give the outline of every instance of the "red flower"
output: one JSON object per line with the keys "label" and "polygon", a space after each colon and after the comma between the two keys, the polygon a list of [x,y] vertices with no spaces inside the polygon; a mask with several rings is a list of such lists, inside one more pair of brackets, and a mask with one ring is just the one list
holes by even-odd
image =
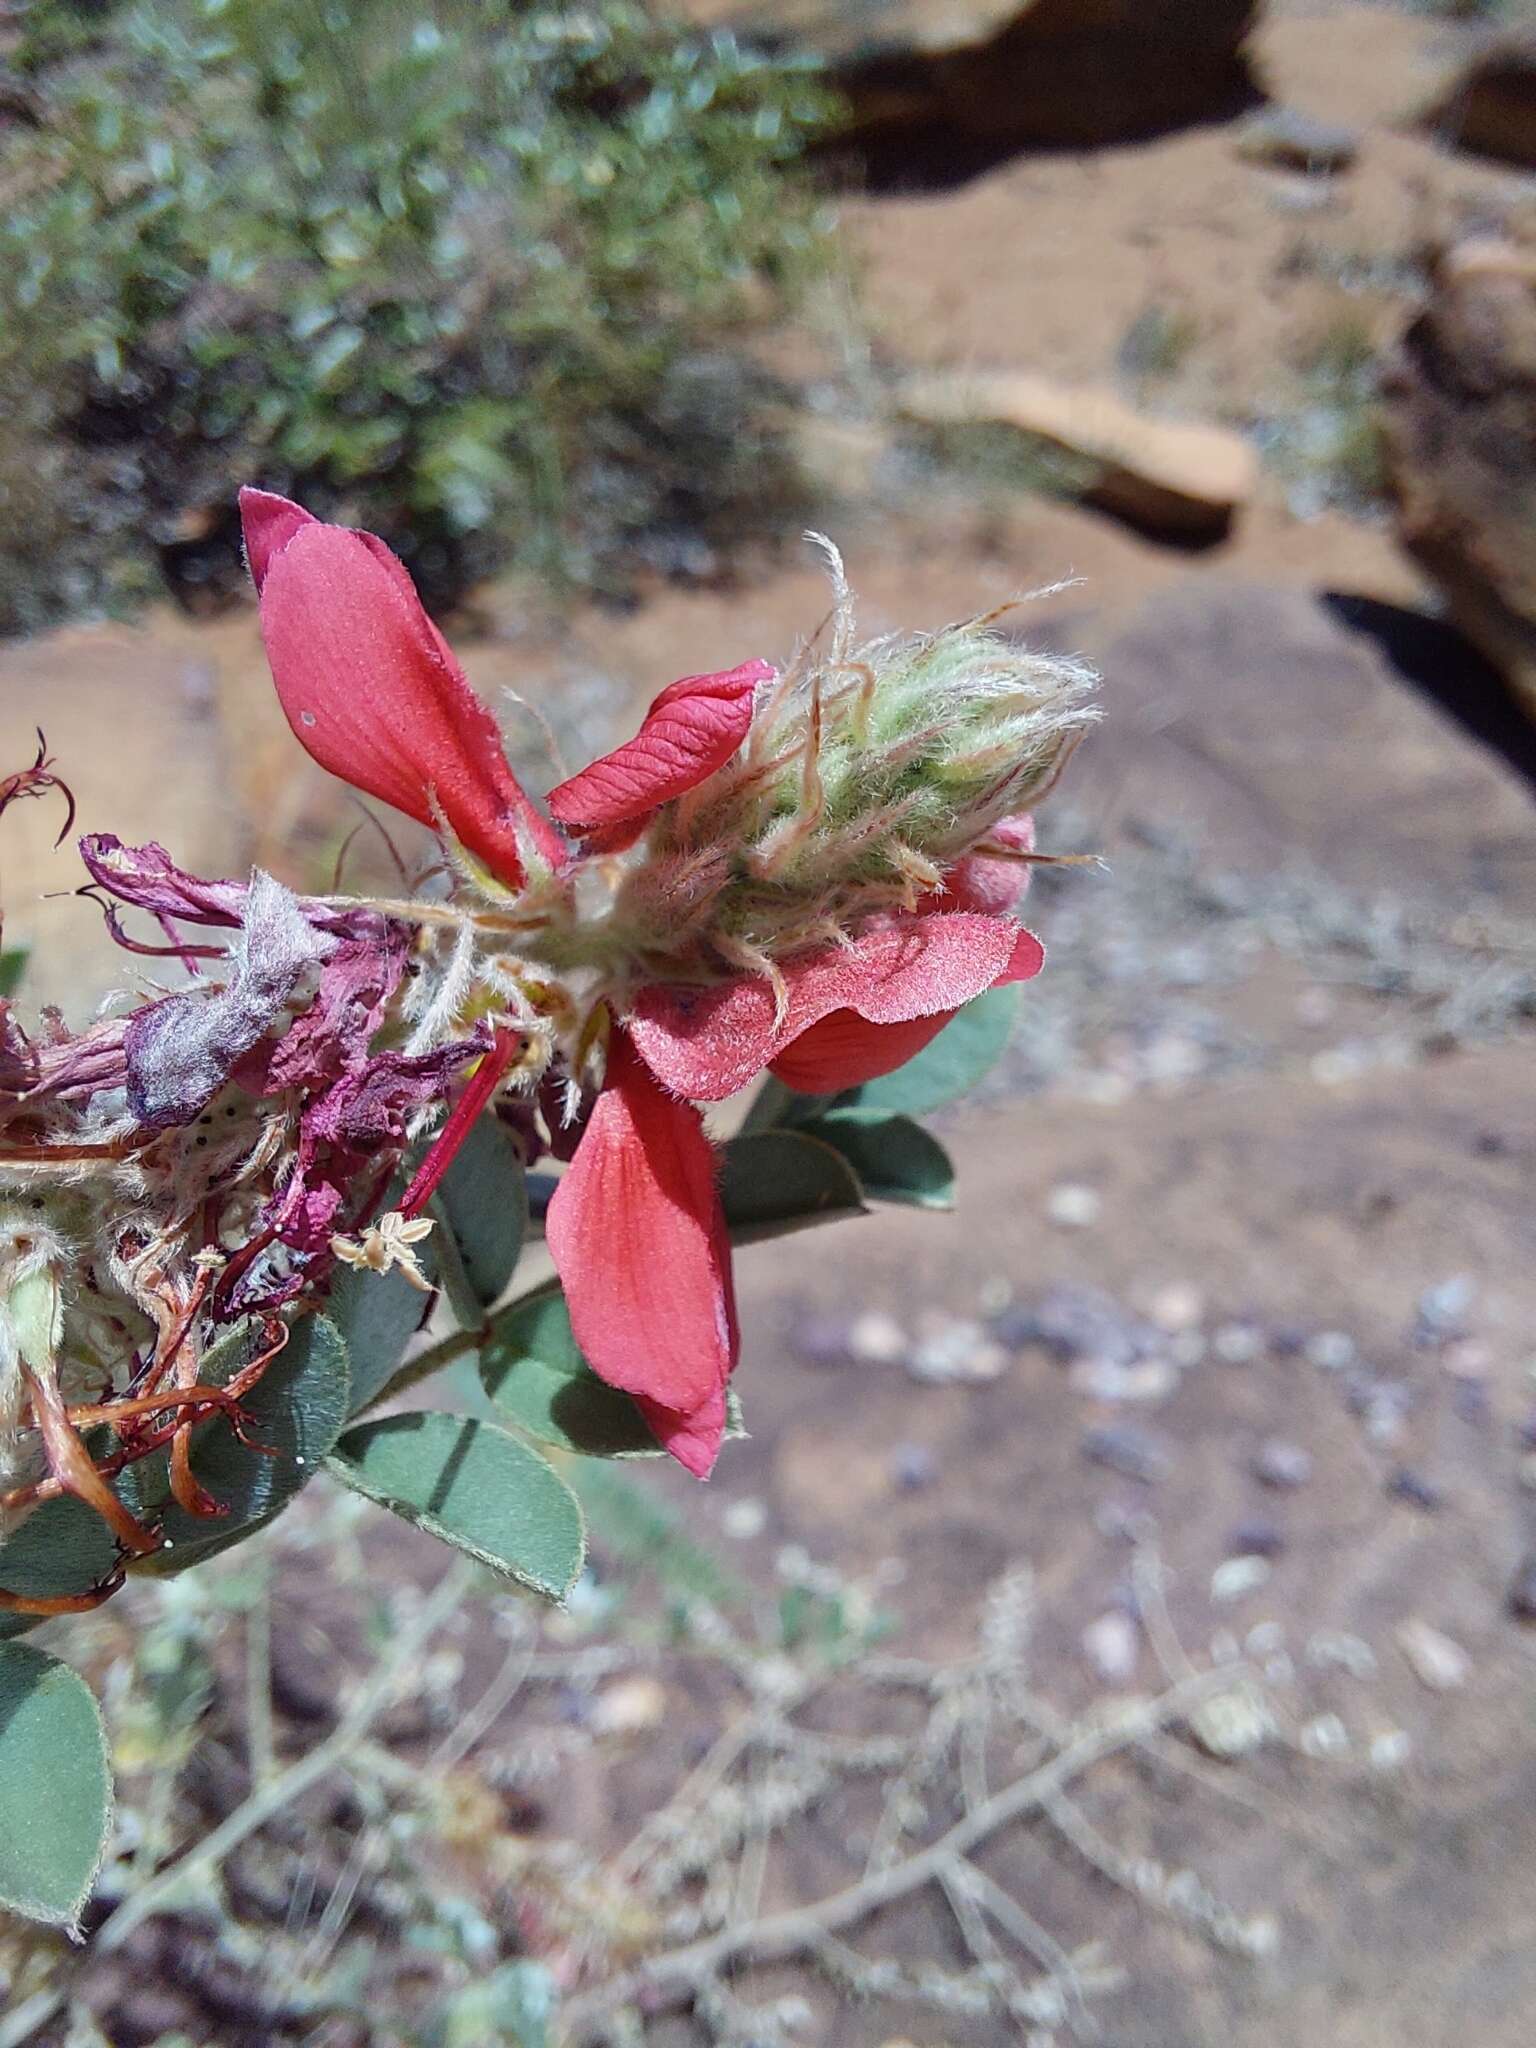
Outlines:
{"label": "red flower", "polygon": [[[547,1232],[581,1350],[602,1378],[632,1394],[664,1447],[701,1477],[711,1469],[724,1429],[725,1387],[738,1353],[729,1242],[717,1191],[715,1158],[695,1103],[720,1100],[770,1069],[794,1089],[835,1093],[894,1069],[923,1047],[965,1003],[992,986],[1033,976],[1044,960],[1039,942],[1002,911],[1020,894],[1017,865],[977,855],[961,863],[924,913],[891,917],[848,944],[820,947],[780,962],[785,1003],[765,978],[744,973],[704,989],[658,983],[641,989],[612,1027],[604,1086],[548,1211]],[[515,782],[492,721],[421,606],[401,564],[375,537],[323,524],[281,498],[246,490],[241,502],[266,641],[280,697],[298,739],[324,767],[423,822],[443,826],[510,888],[521,884],[530,855],[559,868],[575,858]],[[692,789],[730,760],[751,727],[755,690],[775,672],[756,660],[724,673],[686,678],[660,693],[634,738],[553,790],[548,805],[588,852],[612,853],[635,842],[658,807]],[[996,834],[1027,851],[1018,820]],[[432,1186],[447,1157],[422,1168],[419,1184]],[[445,1152],[460,1136],[458,1117],[444,1133]],[[487,1061],[487,1094],[504,1062]]]}

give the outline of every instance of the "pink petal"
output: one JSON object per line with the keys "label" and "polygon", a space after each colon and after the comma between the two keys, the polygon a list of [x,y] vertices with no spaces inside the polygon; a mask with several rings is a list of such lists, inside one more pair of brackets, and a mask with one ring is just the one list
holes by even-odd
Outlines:
{"label": "pink petal", "polygon": [[1021,929],[1011,920],[959,912],[935,912],[879,926],[849,947],[827,946],[784,963],[790,1006],[782,1024],[775,1023],[774,991],[764,978],[742,976],[712,989],[691,989],[659,984],[640,991],[629,1024],[634,1043],[653,1072],[673,1092],[698,1101],[719,1100],[750,1082],[802,1034],[834,1012],[847,1009],[871,1023],[892,1025],[951,1012],[1008,974]]}
{"label": "pink petal", "polygon": [[692,1470],[703,1475],[712,1465],[724,1424],[723,1390],[736,1359],[738,1342],[729,1250],[716,1182],[716,1160],[697,1111],[660,1088],[618,1030],[611,1044],[606,1082],[574,1157],[549,1204],[545,1236],[565,1289],[574,1335],[586,1359],[603,1379],[640,1399],[661,1440]]}
{"label": "pink petal", "polygon": [[643,1396],[635,1396],[636,1402],[659,1445],[696,1477],[707,1479],[715,1463],[724,1433],[726,1414],[725,1392],[720,1388],[692,1414],[681,1413]]}
{"label": "pink petal", "polygon": [[[898,1069],[925,1048],[958,1013],[951,1009],[902,1023],[869,1023],[854,1010],[844,1008],[831,1013],[802,1034],[771,1062],[771,1072],[788,1087],[804,1093],[829,1094],[855,1087]],[[1020,928],[1009,962],[992,987],[1033,978],[1044,964],[1044,949],[1032,933]]]}
{"label": "pink petal", "polygon": [[242,492],[249,558],[259,594],[263,635],[281,703],[297,738],[316,761],[348,782],[431,827],[442,822],[463,845],[511,887],[521,882],[529,844],[554,866],[565,860],[558,836],[527,799],[506,762],[496,725],[421,606],[404,567],[375,536],[324,523],[270,493]]}
{"label": "pink petal", "polygon": [[[683,678],[654,699],[637,736],[550,791],[549,809],[566,827],[590,834],[642,819],[663,803],[690,790],[731,759],[750,727],[756,686],[776,674],[769,663],[756,659],[727,672]],[[631,841],[605,837],[607,851]]]}
{"label": "pink petal", "polygon": [[[998,855],[973,854],[956,863],[947,877],[943,895],[946,902],[956,908],[1000,916],[1016,909],[1029,885],[1031,870],[1027,864]],[[1000,820],[987,837],[1024,854],[1033,851],[1035,840],[1034,816],[1026,813]]]}
{"label": "pink petal", "polygon": [[955,1011],[946,1011],[896,1024],[871,1024],[850,1008],[835,1011],[807,1030],[771,1062],[771,1072],[788,1087],[808,1094],[831,1094],[860,1085],[897,1069],[920,1052],[953,1018]]}

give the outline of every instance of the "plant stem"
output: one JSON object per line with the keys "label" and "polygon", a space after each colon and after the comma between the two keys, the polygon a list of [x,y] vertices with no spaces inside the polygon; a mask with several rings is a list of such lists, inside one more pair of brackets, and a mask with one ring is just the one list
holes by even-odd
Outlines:
{"label": "plant stem", "polygon": [[[189,1883],[219,1864],[230,1852],[312,1784],[343,1763],[380,1712],[390,1703],[398,1684],[418,1667],[423,1649],[462,1600],[478,1568],[466,1558],[456,1559],[414,1616],[395,1637],[330,1735],[312,1751],[253,1788],[247,1798],[195,1847],[123,1900],[91,1939],[92,1953],[107,1954],[121,1948],[139,1926],[175,1901]],[[67,1987],[33,1998],[0,2027],[0,2048],[18,2048],[68,1999]]]}

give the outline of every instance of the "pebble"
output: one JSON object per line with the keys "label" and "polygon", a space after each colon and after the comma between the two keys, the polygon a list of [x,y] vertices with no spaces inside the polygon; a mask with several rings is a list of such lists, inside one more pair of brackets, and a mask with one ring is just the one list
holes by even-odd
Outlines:
{"label": "pebble", "polygon": [[729,1503],[721,1513],[722,1532],[734,1540],[749,1541],[761,1535],[767,1524],[768,1514],[766,1505],[760,1498],[744,1496]]}
{"label": "pebble", "polygon": [[1444,1370],[1459,1380],[1473,1382],[1481,1380],[1487,1373],[1493,1361],[1492,1349],[1486,1342],[1473,1338],[1457,1338],[1446,1344],[1441,1361]]}
{"label": "pebble", "polygon": [[1082,1452],[1089,1461],[1126,1477],[1146,1483],[1155,1482],[1166,1474],[1170,1463],[1167,1450],[1148,1432],[1128,1423],[1094,1427],[1084,1431],[1081,1441]]}
{"label": "pebble", "polygon": [[1253,1754],[1277,1731],[1275,1720],[1263,1691],[1251,1682],[1240,1681],[1200,1702],[1189,1714],[1190,1733],[1208,1754],[1220,1760],[1230,1760]]}
{"label": "pebble", "polygon": [[1006,1368],[1010,1358],[1005,1348],[995,1340],[981,1322],[968,1318],[931,1318],[924,1323],[921,1333],[906,1355],[906,1367],[911,1376],[920,1382],[934,1384],[975,1384],[997,1379]]}
{"label": "pebble", "polygon": [[1475,1283],[1470,1275],[1463,1273],[1447,1278],[1426,1289],[1418,1299],[1413,1339],[1424,1348],[1466,1335],[1466,1320],[1475,1298]]}
{"label": "pebble", "polygon": [[1246,1321],[1234,1320],[1220,1325],[1213,1334],[1212,1347],[1217,1357],[1224,1363],[1235,1365],[1246,1365],[1254,1362],[1260,1355],[1263,1348],[1263,1334],[1257,1325]]}
{"label": "pebble", "polygon": [[1134,1676],[1139,1658],[1139,1639],[1135,1624],[1125,1612],[1108,1611],[1088,1625],[1083,1632],[1082,1647],[1088,1661],[1101,1680],[1114,1685],[1126,1685]]}
{"label": "pebble", "polygon": [[1411,1617],[1399,1625],[1395,1635],[1399,1647],[1414,1673],[1428,1689],[1438,1692],[1458,1689],[1466,1683],[1472,1668],[1470,1656],[1460,1645],[1419,1617]]}
{"label": "pebble", "polygon": [[1156,1353],[1163,1345],[1163,1334],[1152,1325],[1126,1312],[1106,1291],[1064,1283],[1050,1288],[1034,1306],[1012,1309],[992,1324],[992,1336],[1013,1350],[1036,1344],[1044,1346],[1060,1364],[1069,1364],[1082,1357],[1106,1358],[1123,1365]]}
{"label": "pebble", "polygon": [[1304,1753],[1315,1758],[1337,1758],[1349,1753],[1350,1739],[1346,1725],[1337,1714],[1328,1713],[1316,1717],[1305,1724],[1299,1732],[1299,1745]]}
{"label": "pebble", "polygon": [[906,1333],[893,1317],[882,1311],[865,1311],[856,1317],[848,1332],[847,1347],[851,1357],[863,1363],[889,1364],[901,1361],[907,1355],[908,1341]]}
{"label": "pebble", "polygon": [[1156,1290],[1148,1305],[1149,1318],[1163,1330],[1171,1334],[1187,1331],[1197,1326],[1204,1319],[1205,1297],[1203,1291],[1192,1282],[1180,1280],[1167,1283]]}
{"label": "pebble", "polygon": [[1305,1344],[1305,1354],[1311,1364],[1322,1370],[1339,1371],[1353,1364],[1358,1354],[1354,1339],[1346,1333],[1335,1330],[1325,1330],[1314,1334]]}
{"label": "pebble", "polygon": [[1275,1357],[1294,1357],[1302,1355],[1306,1349],[1308,1339],[1305,1332],[1295,1325],[1278,1325],[1269,1334],[1269,1349]]}
{"label": "pebble", "polygon": [[1254,1476],[1262,1483],[1274,1489],[1293,1489],[1305,1485],[1313,1476],[1314,1464],[1311,1454],[1301,1447],[1283,1438],[1271,1438],[1261,1445],[1254,1455],[1251,1466]]}
{"label": "pebble", "polygon": [[1373,1769],[1383,1771],[1399,1769],[1406,1763],[1411,1753],[1411,1737],[1402,1729],[1394,1728],[1381,1731],[1372,1737],[1368,1752],[1369,1762]]}
{"label": "pebble", "polygon": [[1526,1554],[1517,1567],[1510,1584],[1506,1598],[1507,1610],[1516,1619],[1525,1623],[1536,1623],[1536,1547],[1532,1547]]}
{"label": "pebble", "polygon": [[1085,1358],[1075,1361],[1069,1372],[1069,1382],[1075,1391],[1089,1398],[1113,1402],[1158,1402],[1168,1397],[1178,1386],[1178,1372],[1170,1360],[1148,1359],[1126,1364],[1105,1358]]}
{"label": "pebble", "polygon": [[1265,1584],[1271,1575],[1273,1567],[1270,1560],[1261,1554],[1253,1553],[1227,1558],[1213,1570],[1210,1585],[1210,1596],[1213,1601],[1224,1604],[1243,1597]]}
{"label": "pebble", "polygon": [[1342,1669],[1355,1678],[1363,1680],[1375,1675],[1378,1660],[1371,1648],[1363,1639],[1343,1631],[1319,1630],[1309,1637],[1305,1650],[1306,1661],[1314,1670]]}
{"label": "pebble", "polygon": [[667,1697],[664,1687],[654,1679],[638,1677],[619,1681],[601,1691],[592,1702],[586,1718],[588,1727],[596,1734],[606,1735],[637,1733],[657,1726],[666,1715]]}
{"label": "pebble", "polygon": [[1287,1540],[1283,1531],[1275,1523],[1254,1519],[1239,1524],[1230,1532],[1226,1546],[1229,1554],[1244,1556],[1250,1555],[1263,1557],[1273,1560],[1284,1552]]}
{"label": "pebble", "polygon": [[1047,1219],[1057,1227],[1069,1229],[1088,1228],[1098,1221],[1101,1210],[1101,1198],[1095,1190],[1081,1183],[1060,1183],[1050,1191],[1046,1207]]}
{"label": "pebble", "polygon": [[1409,1467],[1398,1467],[1385,1483],[1388,1495],[1427,1513],[1437,1512],[1446,1503],[1443,1490],[1423,1475]]}
{"label": "pebble", "polygon": [[829,1368],[844,1366],[851,1362],[854,1355],[851,1347],[852,1329],[847,1317],[832,1315],[813,1315],[798,1324],[793,1331],[792,1346],[796,1356],[807,1364]]}
{"label": "pebble", "polygon": [[892,1457],[892,1478],[899,1489],[909,1492],[921,1491],[933,1484],[938,1475],[938,1463],[930,1448],[923,1444],[909,1443],[897,1446]]}

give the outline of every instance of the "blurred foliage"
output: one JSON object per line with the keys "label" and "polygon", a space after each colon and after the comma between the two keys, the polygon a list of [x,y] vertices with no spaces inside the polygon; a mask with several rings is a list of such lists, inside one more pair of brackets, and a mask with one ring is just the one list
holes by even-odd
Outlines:
{"label": "blurred foliage", "polygon": [[793,301],[822,258],[824,221],[797,161],[828,105],[811,70],[742,50],[729,35],[688,35],[640,0],[596,0],[579,8],[458,0],[39,0],[20,11],[0,83],[1,395],[8,423],[0,458],[0,628],[16,629],[153,588],[161,554],[183,584],[224,577],[235,564],[231,496],[245,479],[301,494],[318,511],[382,531],[438,595],[507,557],[561,580],[615,587],[637,555],[665,569],[699,567],[723,541],[764,531],[794,480],[772,424],[770,379],[742,353],[739,338]]}

